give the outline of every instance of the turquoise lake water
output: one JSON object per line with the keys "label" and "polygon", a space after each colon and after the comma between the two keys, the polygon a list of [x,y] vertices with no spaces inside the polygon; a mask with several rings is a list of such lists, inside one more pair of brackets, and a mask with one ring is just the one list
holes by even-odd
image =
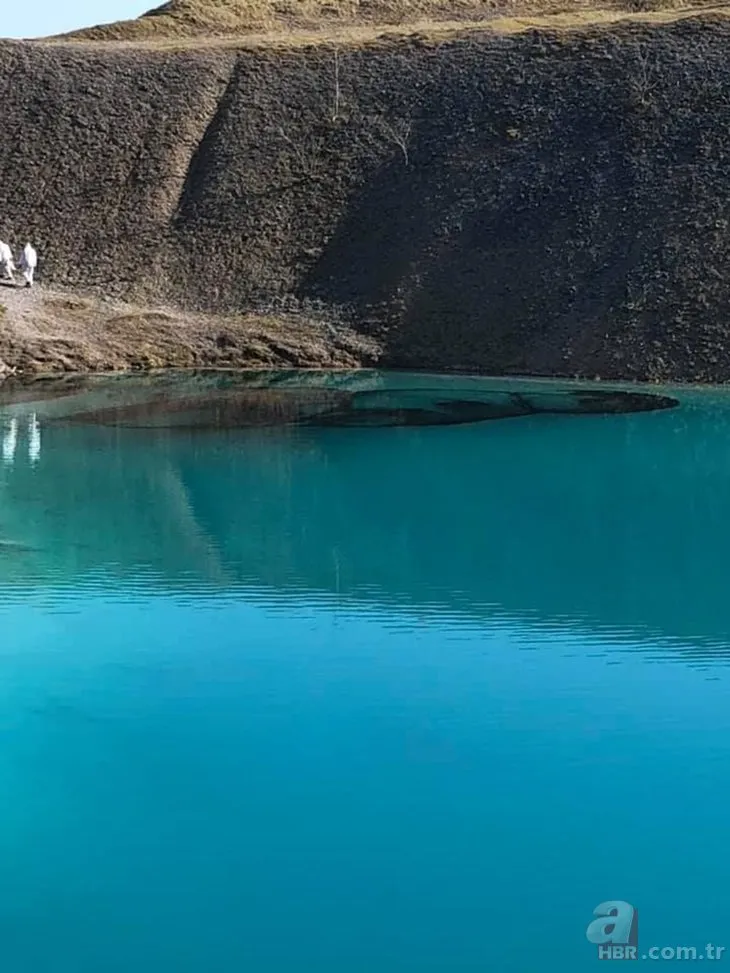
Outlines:
{"label": "turquoise lake water", "polygon": [[[381,418],[401,393],[420,422],[440,396],[471,400],[518,390],[543,404],[564,385],[393,375],[279,376],[274,398],[221,400],[234,378],[93,381],[8,394],[0,408],[0,961],[2,973],[442,973],[572,973],[594,968],[598,955],[585,935],[595,907],[606,900],[626,900],[640,911],[639,949],[730,944],[730,597],[730,391],[666,390],[680,405],[651,413],[573,415],[558,394],[555,411],[445,426],[327,423],[333,388],[339,405],[360,392]],[[239,428],[247,408],[274,418]],[[271,379],[239,380],[267,393]],[[322,423],[289,422],[298,409]]]}

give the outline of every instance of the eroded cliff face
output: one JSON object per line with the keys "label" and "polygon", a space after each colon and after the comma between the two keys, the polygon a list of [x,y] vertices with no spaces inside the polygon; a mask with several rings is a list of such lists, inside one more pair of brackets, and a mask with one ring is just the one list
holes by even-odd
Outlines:
{"label": "eroded cliff face", "polygon": [[61,286],[82,286],[140,301],[155,299],[190,309],[230,311],[318,301],[384,342],[387,363],[400,366],[516,373],[700,380],[730,379],[730,63],[730,22],[705,18],[649,27],[508,35],[473,33],[437,44],[414,38],[353,47],[320,44],[298,49],[203,47],[175,52],[134,47],[5,43],[0,46],[0,237],[38,242],[45,279]]}

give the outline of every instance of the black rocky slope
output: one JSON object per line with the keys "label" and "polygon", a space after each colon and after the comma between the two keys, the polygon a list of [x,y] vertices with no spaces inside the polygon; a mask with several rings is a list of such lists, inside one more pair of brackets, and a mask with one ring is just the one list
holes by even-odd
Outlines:
{"label": "black rocky slope", "polygon": [[65,286],[89,286],[137,300],[163,300],[188,308],[226,311],[317,300],[384,339],[389,363],[412,367],[613,377],[714,380],[730,379],[730,21],[705,17],[663,25],[507,35],[473,33],[437,44],[414,38],[349,47],[321,44],[295,49],[202,47],[174,52],[134,46],[14,43],[0,44],[0,237],[38,243],[46,279]]}

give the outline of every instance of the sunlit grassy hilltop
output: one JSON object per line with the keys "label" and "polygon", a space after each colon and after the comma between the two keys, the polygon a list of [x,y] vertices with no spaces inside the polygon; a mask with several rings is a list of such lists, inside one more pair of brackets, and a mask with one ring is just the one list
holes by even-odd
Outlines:
{"label": "sunlit grassy hilltop", "polygon": [[425,26],[430,23],[487,21],[496,17],[526,14],[585,13],[593,9],[630,12],[657,11],[707,7],[709,4],[673,0],[531,0],[172,0],[137,19],[80,30],[69,35],[77,39],[121,41],[147,41],[201,37],[221,37],[250,33],[281,33],[303,31],[325,32],[338,28],[404,25]]}

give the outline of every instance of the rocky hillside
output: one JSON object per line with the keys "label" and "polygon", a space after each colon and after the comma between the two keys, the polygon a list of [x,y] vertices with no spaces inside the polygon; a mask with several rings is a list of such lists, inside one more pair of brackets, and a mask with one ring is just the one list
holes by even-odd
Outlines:
{"label": "rocky hillside", "polygon": [[435,38],[423,33],[354,41],[345,34],[304,43],[190,44],[172,50],[152,44],[67,42],[0,44],[0,88],[4,93],[0,146],[0,237],[38,242],[46,283],[207,312],[321,309],[381,341],[386,362],[402,366],[588,376],[723,380],[730,378],[730,61],[730,22],[720,14],[598,27],[458,30]]}

